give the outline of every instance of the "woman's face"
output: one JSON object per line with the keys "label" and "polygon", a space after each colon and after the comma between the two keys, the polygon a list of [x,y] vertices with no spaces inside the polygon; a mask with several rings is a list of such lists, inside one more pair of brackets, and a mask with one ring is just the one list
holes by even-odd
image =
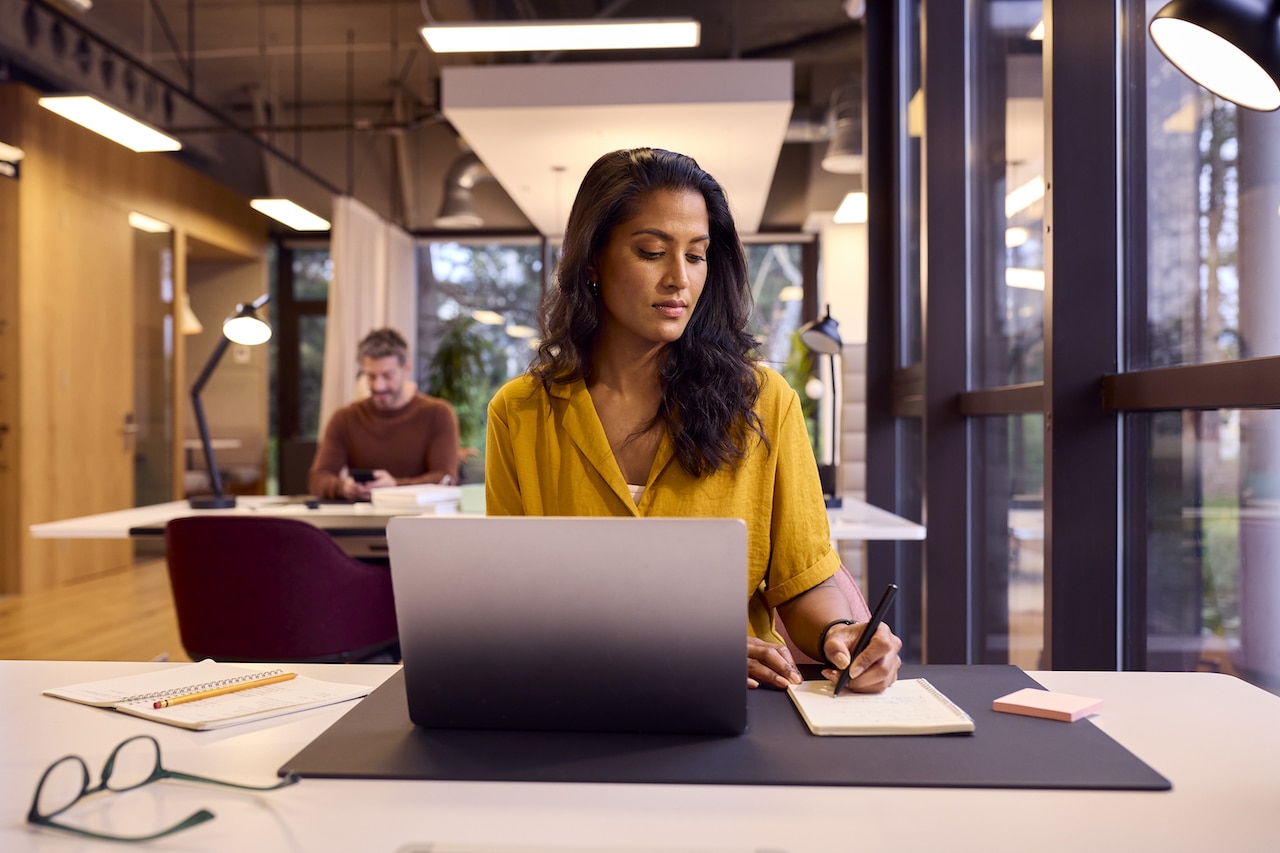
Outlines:
{"label": "woman's face", "polygon": [[678,340],[684,332],[706,282],[709,241],[709,221],[704,197],[697,191],[656,190],[640,200],[634,215],[614,227],[604,248],[597,255],[590,271],[599,285],[602,313],[600,337],[615,343],[664,344]]}

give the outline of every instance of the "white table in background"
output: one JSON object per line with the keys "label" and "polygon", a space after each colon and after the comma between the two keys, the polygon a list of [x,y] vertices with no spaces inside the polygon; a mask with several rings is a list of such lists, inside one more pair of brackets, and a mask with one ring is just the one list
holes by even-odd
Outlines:
{"label": "white table in background", "polygon": [[843,496],[841,507],[827,509],[832,541],[847,540],[871,541],[876,540],[922,540],[926,538],[926,527],[851,496]]}
{"label": "white table in background", "polygon": [[162,536],[165,523],[176,518],[199,516],[268,516],[297,518],[326,530],[351,555],[363,558],[386,558],[387,552],[385,528],[389,518],[417,514],[417,510],[379,508],[370,503],[320,503],[313,507],[295,500],[271,496],[241,496],[235,508],[207,510],[191,508],[186,500],[176,501],[30,525],[29,532],[34,538],[68,539],[124,539]]}
{"label": "white table in background", "polygon": [[[214,811],[216,820],[150,845],[146,849],[210,850],[393,851],[408,843],[445,842],[438,850],[537,850],[718,851],[778,850],[793,853],[882,850],[1077,853],[1082,849],[1108,851],[1272,850],[1280,833],[1280,698],[1229,676],[1205,673],[1032,672],[1048,688],[1103,699],[1102,714],[1072,725],[1096,725],[1173,782],[1169,792],[765,786],[509,783],[309,779],[277,792],[254,794],[164,780],[124,795],[98,795],[75,806],[65,818],[131,833],[173,824],[200,807]],[[36,781],[47,765],[69,752],[86,758],[95,781],[108,752],[121,740],[141,732],[159,739],[166,767],[246,783],[270,783],[276,769],[350,708],[351,704],[207,732],[188,731],[40,695],[43,689],[174,665],[138,663],[1,661],[0,671],[0,848],[6,851],[123,849],[28,827],[24,821]],[[321,678],[376,685],[396,671],[393,665],[309,665],[297,670]]]}

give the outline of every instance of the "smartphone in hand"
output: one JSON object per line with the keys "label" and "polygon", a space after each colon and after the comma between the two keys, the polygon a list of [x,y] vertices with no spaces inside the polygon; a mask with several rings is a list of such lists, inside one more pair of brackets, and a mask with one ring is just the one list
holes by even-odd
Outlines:
{"label": "smartphone in hand", "polygon": [[374,469],[351,469],[349,473],[352,479],[359,483],[367,483],[373,481],[376,477]]}

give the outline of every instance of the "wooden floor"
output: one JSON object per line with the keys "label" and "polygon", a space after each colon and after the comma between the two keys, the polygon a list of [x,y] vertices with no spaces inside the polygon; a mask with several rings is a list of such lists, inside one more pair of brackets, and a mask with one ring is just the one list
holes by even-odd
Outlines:
{"label": "wooden floor", "polygon": [[149,559],[138,562],[134,567],[74,583],[56,590],[0,598],[0,659],[149,661],[160,660],[190,661],[182,649],[164,559]]}

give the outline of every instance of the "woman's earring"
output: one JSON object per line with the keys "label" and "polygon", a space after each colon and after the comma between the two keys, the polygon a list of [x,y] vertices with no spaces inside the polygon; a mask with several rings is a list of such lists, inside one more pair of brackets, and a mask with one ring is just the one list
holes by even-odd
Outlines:
{"label": "woman's earring", "polygon": [[599,283],[593,280],[588,280],[588,286],[591,291],[592,295],[598,297],[599,293]]}

